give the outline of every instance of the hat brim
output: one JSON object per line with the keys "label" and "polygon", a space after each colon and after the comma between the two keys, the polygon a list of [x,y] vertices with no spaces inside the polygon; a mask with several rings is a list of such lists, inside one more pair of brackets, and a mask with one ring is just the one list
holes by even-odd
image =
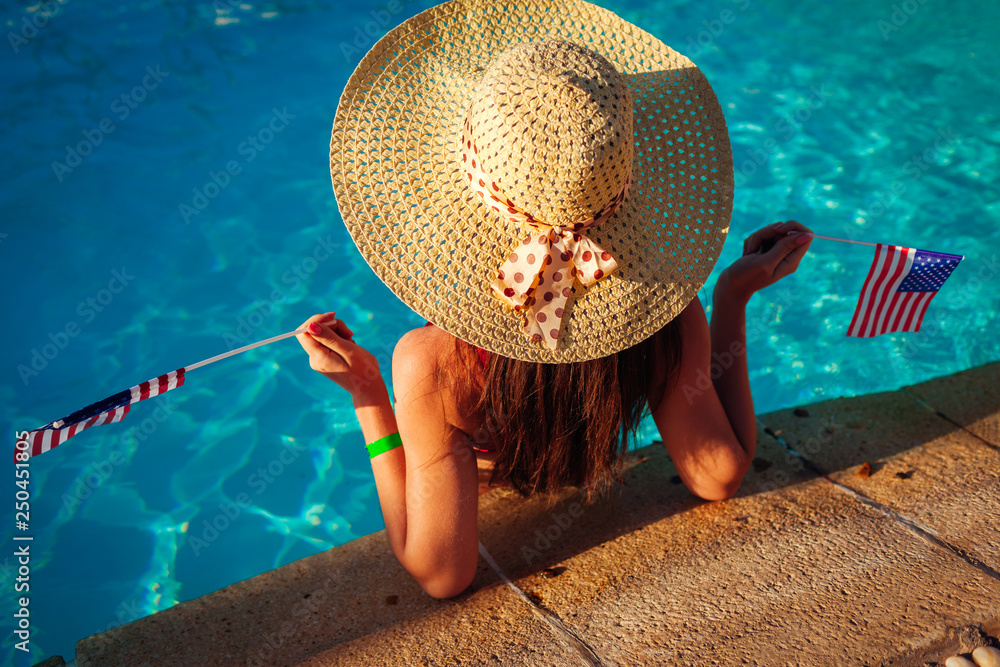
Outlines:
{"label": "hat brim", "polygon": [[[453,0],[416,15],[388,33],[367,54],[348,81],[337,110],[331,138],[331,177],[341,215],[362,256],[393,293],[422,317],[454,335],[492,353],[531,362],[569,363],[607,356],[645,340],[680,313],[696,295],[715,265],[728,231],[733,191],[732,155],[722,110],[706,78],[690,61],[650,35],[605,9],[580,1],[495,4],[480,0]],[[462,124],[483,73],[501,53],[518,43],[555,38],[580,44],[608,58],[627,79],[632,94],[635,141],[632,181],[627,198],[611,219],[586,233],[617,260],[619,268],[590,287],[575,284],[554,352],[522,332],[523,316],[495,297],[489,286],[509,252],[532,228],[509,223],[479,200],[465,182],[457,151]]]}

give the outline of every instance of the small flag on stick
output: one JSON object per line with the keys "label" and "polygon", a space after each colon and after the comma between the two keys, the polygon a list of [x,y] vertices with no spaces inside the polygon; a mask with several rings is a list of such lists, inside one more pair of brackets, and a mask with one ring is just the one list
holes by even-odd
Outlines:
{"label": "small flag on stick", "polygon": [[923,317],[932,299],[964,256],[941,253],[891,245],[877,244],[875,257],[862,289],[855,312],[846,336],[871,337],[887,333],[919,331]]}
{"label": "small flag on stick", "polygon": [[121,421],[129,411],[131,404],[162,394],[184,384],[184,368],[171,372],[135,386],[83,408],[64,418],[28,433],[27,437],[30,447],[30,456],[36,456],[58,446],[78,433],[93,426]]}
{"label": "small flag on stick", "polygon": [[[215,362],[307,331],[302,328],[224,353],[157,377],[83,408],[62,419],[29,432],[26,437],[18,440],[18,448],[15,452],[15,460],[26,452],[29,458],[48,451],[68,440],[77,434],[93,426],[121,421],[129,411],[132,404],[163,393],[183,385],[187,372]],[[26,451],[22,444],[25,440],[28,444]]]}

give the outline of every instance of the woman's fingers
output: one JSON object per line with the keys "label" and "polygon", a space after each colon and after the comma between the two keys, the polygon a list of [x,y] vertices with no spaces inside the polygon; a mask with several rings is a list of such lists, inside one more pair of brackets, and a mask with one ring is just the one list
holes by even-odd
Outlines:
{"label": "woman's fingers", "polygon": [[345,389],[357,400],[371,398],[370,392],[386,391],[381,377],[378,361],[370,352],[352,340],[353,333],[344,322],[336,318],[334,312],[311,316],[301,327],[307,331],[298,335],[297,339],[308,354],[310,367],[332,380]]}
{"label": "woman's fingers", "polygon": [[749,236],[744,243],[744,255],[759,255],[761,267],[771,277],[768,284],[788,275],[796,270],[811,241],[811,230],[794,219],[760,229]]}
{"label": "woman's fingers", "polygon": [[744,242],[744,256],[754,254],[769,244],[767,242],[778,237],[783,233],[784,227],[788,223],[775,223],[759,230],[750,235]]}
{"label": "woman's fingers", "polygon": [[316,322],[321,323],[335,318],[335,312],[330,312],[328,313],[324,313],[313,315],[297,327],[297,329],[307,328],[311,323]]}
{"label": "woman's fingers", "polygon": [[337,320],[331,322],[323,323],[315,322],[311,323],[308,328],[308,332],[313,338],[324,346],[332,350],[339,351],[343,346],[346,341],[337,331]]}
{"label": "woman's fingers", "polygon": [[344,359],[350,363],[354,350],[357,346],[349,337],[350,332],[342,322],[338,320],[323,323],[314,322],[309,325],[309,334],[315,341]]}
{"label": "woman's fingers", "polygon": [[311,367],[315,370],[327,372],[340,372],[347,366],[347,361],[341,352],[321,338],[312,334],[303,334],[301,343],[309,357]]}
{"label": "woman's fingers", "polygon": [[811,231],[799,222],[793,220],[777,223],[763,228],[753,233],[744,241],[743,256],[755,254],[759,252],[770,252],[776,242],[792,231],[807,232]]}
{"label": "woman's fingers", "polygon": [[787,221],[758,231],[749,237],[745,244],[745,254],[761,254],[770,255],[770,259],[777,265],[786,255],[796,249],[799,243],[798,238],[800,234],[812,233],[809,229],[796,221]]}
{"label": "woman's fingers", "polygon": [[[311,323],[323,321],[329,316],[335,316],[335,313],[322,313],[311,317],[297,327],[296,329],[308,329]],[[311,354],[315,351],[315,347],[310,347],[309,343],[317,344],[308,334],[297,334],[296,338],[306,351],[306,352]]]}
{"label": "woman's fingers", "polygon": [[786,233],[786,237],[780,241],[780,254],[774,270],[774,275],[776,279],[782,278],[796,271],[801,260],[808,250],[812,240],[811,231],[800,223],[791,220],[788,224],[789,229]]}
{"label": "woman's fingers", "polygon": [[339,335],[349,340],[351,340],[353,336],[353,332],[347,327],[346,323],[342,320],[335,320],[333,327],[335,332]]}
{"label": "woman's fingers", "polygon": [[793,236],[795,245],[793,247],[776,266],[774,273],[775,278],[780,279],[796,271],[802,258],[806,253],[811,242],[811,237],[801,233]]}
{"label": "woman's fingers", "polygon": [[324,372],[343,372],[350,364],[357,346],[350,338],[353,334],[342,321],[335,319],[335,312],[313,315],[298,328],[306,328],[308,332],[295,336],[309,356],[311,368]]}
{"label": "woman's fingers", "polygon": [[315,323],[332,327],[333,331],[347,339],[351,339],[354,333],[349,329],[344,321],[336,319],[335,312],[330,312],[312,316],[297,328],[307,328],[310,324]]}
{"label": "woman's fingers", "polygon": [[783,224],[782,231],[785,233],[792,231],[795,231],[809,233],[813,231],[797,221],[791,220]]}

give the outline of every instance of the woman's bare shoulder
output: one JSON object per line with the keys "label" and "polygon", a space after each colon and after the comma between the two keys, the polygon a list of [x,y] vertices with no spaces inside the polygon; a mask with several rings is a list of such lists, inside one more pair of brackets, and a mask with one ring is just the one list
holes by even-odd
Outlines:
{"label": "woman's bare shoulder", "polygon": [[397,344],[394,354],[401,354],[413,359],[413,363],[420,363],[424,364],[433,363],[435,368],[445,366],[453,355],[455,344],[454,336],[435,326],[425,326],[406,332]]}
{"label": "woman's bare shoulder", "polygon": [[438,393],[444,406],[446,420],[449,425],[465,433],[473,433],[479,425],[472,413],[476,397],[464,390],[458,392],[458,387],[469,388],[465,381],[468,372],[481,373],[481,367],[477,364],[463,363],[456,348],[456,337],[435,326],[425,326],[406,333],[397,345],[397,353],[409,357],[404,363],[426,368],[423,372],[434,375],[433,383],[429,382],[425,387]]}
{"label": "woman's bare shoulder", "polygon": [[455,337],[435,326],[425,326],[406,332],[396,345],[393,355],[393,375],[404,370],[411,377],[418,375],[427,379],[424,388],[440,392],[446,401],[449,397],[449,374],[440,371],[455,368],[457,363]]}

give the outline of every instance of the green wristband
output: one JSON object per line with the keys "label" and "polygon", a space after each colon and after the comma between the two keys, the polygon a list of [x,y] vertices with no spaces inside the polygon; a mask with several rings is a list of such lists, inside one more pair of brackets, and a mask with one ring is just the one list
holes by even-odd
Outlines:
{"label": "green wristband", "polygon": [[402,445],[402,443],[398,432],[396,432],[365,446],[369,452],[370,460],[379,455]]}

